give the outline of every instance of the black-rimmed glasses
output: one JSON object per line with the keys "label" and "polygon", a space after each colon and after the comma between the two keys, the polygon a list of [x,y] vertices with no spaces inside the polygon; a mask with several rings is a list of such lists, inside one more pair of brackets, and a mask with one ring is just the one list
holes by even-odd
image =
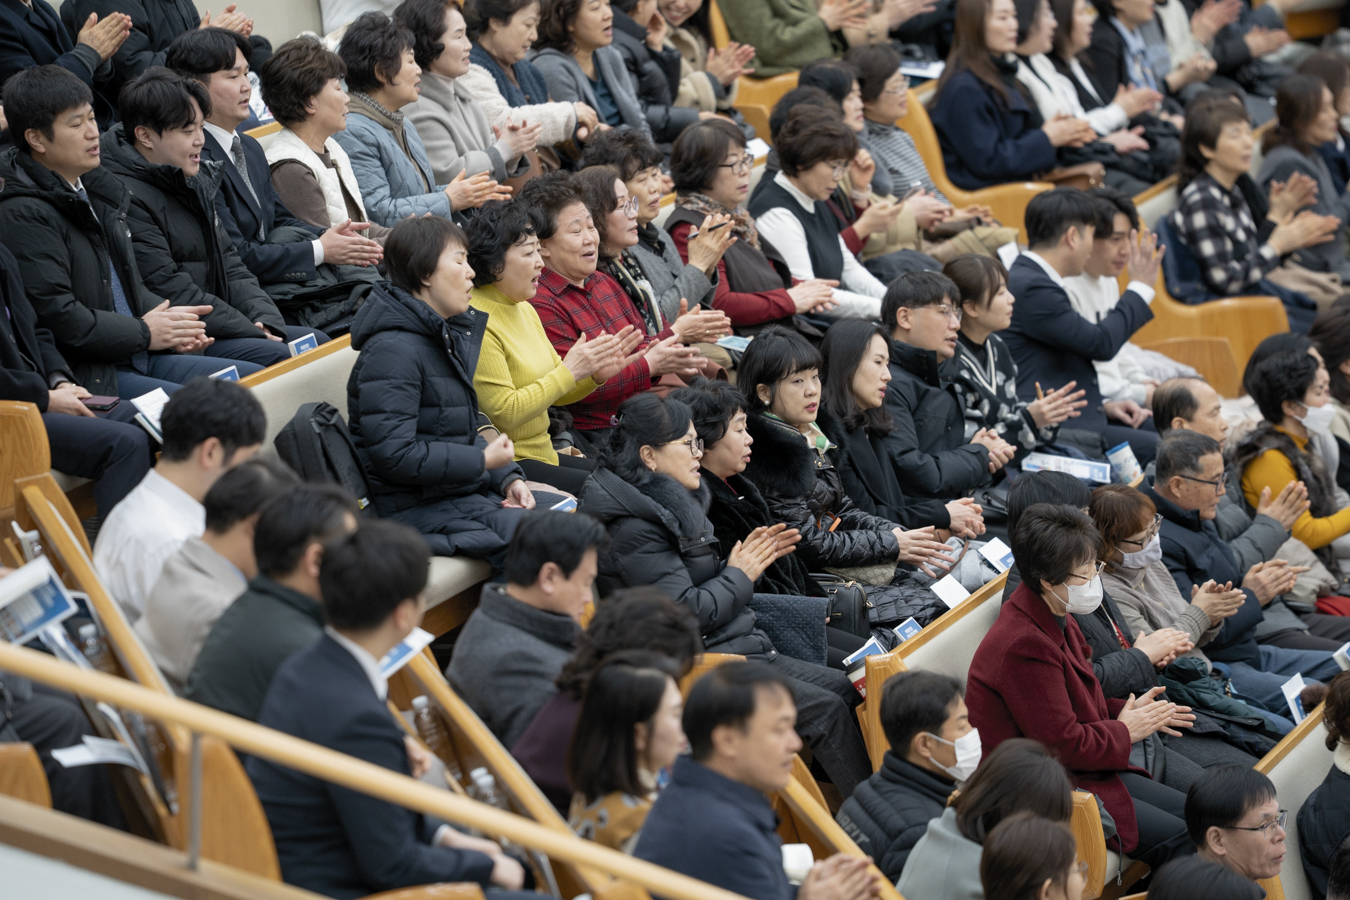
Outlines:
{"label": "black-rimmed glasses", "polygon": [[1127,539],[1121,539],[1118,543],[1134,545],[1141,548],[1147,546],[1158,533],[1163,516],[1160,514],[1156,514],[1151,525],[1145,534],[1144,540],[1140,541],[1135,541]]}
{"label": "black-rimmed glasses", "polygon": [[749,172],[753,164],[753,156],[747,153],[733,163],[722,163],[718,168],[730,168],[736,176],[743,175]]}

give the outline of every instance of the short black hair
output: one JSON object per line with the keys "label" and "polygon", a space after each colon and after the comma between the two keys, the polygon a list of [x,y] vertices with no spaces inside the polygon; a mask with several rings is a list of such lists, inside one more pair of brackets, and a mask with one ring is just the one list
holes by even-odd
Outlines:
{"label": "short black hair", "polygon": [[411,31],[397,23],[388,15],[373,10],[364,13],[349,25],[336,51],[347,66],[347,87],[349,91],[366,92],[379,89],[382,83],[389,84],[395,80],[403,64],[403,54],[415,46],[415,38]]}
{"label": "short black hair", "polygon": [[520,199],[542,214],[542,227],[538,230],[537,235],[541,241],[549,239],[555,234],[559,215],[565,209],[577,203],[586,204],[580,192],[571,182],[571,173],[565,170],[559,170],[554,172],[544,174],[532,179],[522,188]]}
{"label": "short black hair", "polygon": [[917,309],[941,304],[948,299],[958,308],[961,302],[960,290],[954,281],[941,273],[928,271],[914,271],[903,273],[889,284],[882,299],[881,318],[883,326],[892,332],[896,327],[897,314],[900,308]]}
{"label": "short black hair", "polygon": [[1117,212],[1125,215],[1129,221],[1131,230],[1138,230],[1140,226],[1140,219],[1132,198],[1129,194],[1116,188],[1108,187],[1095,187],[1087,191],[1088,196],[1098,203],[1103,209],[1110,208],[1109,224],[1105,228],[1099,223],[1095,233],[1109,235],[1114,228],[1114,216]]}
{"label": "short black hair", "polygon": [[310,116],[305,106],[333,79],[344,79],[348,70],[341,57],[329,50],[314,36],[302,36],[286,42],[262,65],[258,72],[262,97],[276,120],[285,126],[292,126],[305,120]]}
{"label": "short black hair", "polygon": [[159,135],[169,130],[189,127],[195,122],[194,101],[204,120],[211,115],[212,107],[208,90],[195,79],[182,76],[165,67],[150,67],[138,78],[125,83],[119,95],[119,107],[125,139],[134,145],[136,129],[142,126]]}
{"label": "short black hair", "polygon": [[20,70],[6,81],[3,88],[3,106],[10,135],[21,152],[32,154],[24,133],[30,129],[38,131],[49,140],[55,139],[54,124],[63,113],[93,104],[93,96],[89,87],[69,70],[56,65],[49,64]]}
{"label": "short black hair", "polygon": [[694,761],[702,762],[710,758],[714,750],[713,733],[717,727],[726,726],[743,729],[756,710],[759,689],[773,690],[778,687],[795,703],[792,681],[767,663],[760,661],[732,661],[718,666],[695,682],[686,699],[682,722]]}
{"label": "short black hair", "polygon": [[309,544],[327,542],[349,530],[346,520],[348,514],[354,519],[361,515],[356,500],[340,487],[332,484],[303,483],[278,494],[263,510],[255,529],[254,550],[260,572],[274,579],[294,572]]}
{"label": "short black hair", "polygon": [[1157,432],[1162,436],[1172,430],[1172,421],[1178,417],[1191,421],[1198,411],[1199,403],[1192,389],[1192,383],[1204,383],[1203,378],[1183,376],[1166,380],[1155,389],[1152,401],[1153,418]]}
{"label": "short black hair", "polygon": [[898,673],[887,681],[883,689],[879,714],[882,727],[892,752],[903,759],[908,754],[911,742],[918,733],[929,733],[940,737],[939,731],[951,715],[954,701],[964,695],[963,685],[954,678],[934,672],[913,670]]}
{"label": "short black hair", "polygon": [[[771,405],[778,382],[798,372],[822,368],[822,359],[819,350],[796,331],[779,325],[770,325],[757,334],[746,349],[737,370],[737,381],[748,404],[747,412],[761,412]],[[767,404],[759,398],[757,387],[762,384],[770,388],[770,400]]]}
{"label": "short black hair", "polygon": [[746,139],[743,132],[734,124],[723,119],[715,118],[696,122],[682,131],[672,146],[670,170],[676,195],[703,192],[711,187],[724,161],[733,148],[746,149]]}
{"label": "short black hair", "polygon": [[369,631],[381,625],[403,601],[419,597],[425,588],[428,578],[430,550],[424,538],[410,527],[390,520],[367,519],[354,531],[326,542],[319,575],[320,590],[326,619],[334,628],[356,632]]}
{"label": "short black hair", "polygon": [[263,458],[253,458],[225,472],[208,491],[203,501],[206,531],[218,534],[224,533],[236,524],[260,512],[280,491],[297,485],[301,482],[294,471],[280,461]]}
{"label": "short black hair", "polygon": [[769,120],[771,141],[775,143],[792,110],[800,106],[816,107],[827,111],[842,119],[843,112],[841,104],[819,87],[810,86],[808,87],[795,87],[780,98],[771,111]]}
{"label": "short black hair", "polygon": [[775,139],[781,170],[786,176],[795,176],[823,162],[838,160],[851,161],[857,153],[858,143],[855,135],[839,114],[812,106],[800,105],[791,110],[785,123]]}
{"label": "short black hair", "polygon": [[1307,392],[1315,381],[1319,366],[1318,361],[1308,353],[1295,351],[1273,355],[1259,364],[1254,372],[1249,392],[1265,420],[1273,424],[1280,424],[1284,419],[1283,402],[1288,401],[1302,403]]}
{"label": "short black hair", "polygon": [[1221,454],[1221,445],[1211,437],[1194,431],[1173,429],[1162,437],[1158,443],[1155,460],[1154,485],[1165,485],[1175,476],[1197,475],[1201,472],[1200,459],[1211,454]]}
{"label": "short black hair", "polygon": [[856,68],[861,95],[864,102],[873,102],[881,95],[888,80],[897,73],[902,62],[901,54],[893,45],[889,43],[859,45],[848,49],[843,60]]}
{"label": "short black hair", "polygon": [[986,754],[972,776],[963,783],[961,792],[953,803],[958,830],[969,840],[981,844],[998,824],[1015,813],[1025,811],[1052,821],[1067,824],[1073,815],[1073,788],[1065,769],[1048,748],[1033,739],[1011,738],[1003,741]]}
{"label": "short black hair", "polygon": [[598,466],[610,470],[630,484],[644,484],[654,476],[641,459],[640,451],[643,446],[657,446],[684,439],[692,420],[691,410],[684,403],[672,398],[664,398],[644,391],[623,402],[616,413],[617,425],[612,429],[608,442],[600,452]]}
{"label": "short black hair", "polygon": [[660,653],[676,661],[685,675],[691,669],[695,658],[704,651],[698,617],[686,606],[675,602],[660,588],[650,585],[620,589],[600,601],[588,626],[579,638],[572,656],[564,665],[555,682],[560,692],[576,700],[581,698],[587,681],[595,668],[609,654],[628,649],[644,649]]}
{"label": "short black hair", "polygon": [[544,565],[549,562],[555,563],[566,577],[570,577],[581,563],[587,551],[598,549],[606,539],[605,531],[598,521],[583,513],[571,513],[537,508],[522,517],[510,542],[503,567],[503,573],[507,583],[528,587],[535,584]]}
{"label": "short black hair", "polygon": [[583,169],[593,166],[612,166],[618,171],[620,179],[626,182],[643,170],[660,165],[665,157],[646,134],[630,126],[622,126],[600,132],[591,138],[581,159],[580,165]]}
{"label": "short black hair", "polygon": [[198,376],[180,387],[172,395],[162,411],[160,424],[163,437],[162,458],[171,461],[185,461],[193,450],[208,439],[214,437],[219,440],[227,459],[241,448],[262,444],[266,431],[266,418],[262,406],[251,391],[232,382]]}
{"label": "short black hair", "polygon": [[711,447],[723,438],[729,429],[731,421],[739,411],[748,411],[749,407],[744,396],[738,388],[727,381],[711,380],[701,377],[695,377],[688,386],[676,390],[669,395],[671,399],[684,403],[689,407],[696,432],[706,447]]}
{"label": "short black hair", "polygon": [[1069,229],[1076,227],[1082,230],[1089,226],[1095,226],[1097,220],[1095,204],[1087,194],[1075,188],[1062,187],[1035,195],[1028,204],[1024,216],[1024,223],[1028,236],[1028,246],[1034,251],[1037,247],[1055,246]]}
{"label": "short black hair", "polygon": [[470,240],[458,225],[443,217],[435,216],[414,216],[398,222],[387,237],[384,250],[389,280],[397,287],[414,294],[426,287],[438,267],[440,258],[450,244],[455,244],[468,250]]}
{"label": "short black hair", "polygon": [[1314,346],[1312,339],[1308,335],[1292,332],[1284,332],[1271,335],[1261,341],[1253,350],[1244,368],[1243,375],[1243,390],[1251,395],[1257,367],[1270,357],[1281,353],[1294,352],[1308,353]]}
{"label": "short black hair", "polygon": [[1041,582],[1058,586],[1072,575],[1075,567],[1098,560],[1102,547],[1101,535],[1089,516],[1079,508],[1061,505],[1037,504],[1027,509],[1020,517],[1016,531],[1011,535],[1011,548],[1024,582],[1038,594],[1042,593]]}
{"label": "short black hair", "polygon": [[1067,473],[1043,470],[1025,473],[1015,481],[1008,491],[1007,508],[1007,531],[1010,536],[1016,529],[1018,520],[1024,511],[1036,504],[1051,504],[1068,506],[1080,509],[1089,509],[1091,501],[1091,491],[1081,480]]}
{"label": "short black hair", "polygon": [[236,61],[236,52],[242,53],[246,66],[253,53],[253,47],[250,39],[234,31],[217,27],[189,30],[176,37],[166,51],[165,66],[183,76],[194,78],[204,84],[209,82],[210,75],[233,68]]}
{"label": "short black hair", "polygon": [[1212,827],[1229,828],[1234,826],[1252,809],[1277,797],[1275,786],[1267,776],[1250,767],[1241,765],[1208,766],[1187,791],[1184,812],[1188,835],[1197,848],[1204,848],[1208,829]]}
{"label": "short black hair", "polygon": [[426,71],[445,49],[443,38],[447,31],[446,22],[447,11],[451,8],[458,8],[458,3],[444,0],[404,0],[391,13],[395,23],[414,34],[414,58],[420,68]]}
{"label": "short black hair", "polygon": [[815,60],[799,70],[798,86],[817,87],[824,91],[841,104],[851,92],[860,75],[858,68],[848,62],[830,58]]}
{"label": "short black hair", "polygon": [[482,287],[496,282],[502,276],[508,251],[525,238],[538,235],[545,225],[544,215],[540,210],[518,199],[505,201],[495,200],[482,204],[466,230],[468,241],[468,262],[474,272],[474,285]]}
{"label": "short black hair", "polygon": [[[1221,864],[1193,855],[1169,861],[1153,875],[1148,888],[1148,900],[1262,900],[1266,895],[1256,882]],[[1330,890],[1327,899],[1332,900]]]}
{"label": "short black hair", "polygon": [[476,41],[480,35],[488,31],[490,20],[496,20],[505,25],[522,9],[528,6],[537,0],[466,0],[463,6],[463,11],[466,21],[466,32],[471,40]]}
{"label": "short black hair", "polygon": [[1341,369],[1342,364],[1350,359],[1350,308],[1334,305],[1329,309],[1321,312],[1313,324],[1308,334],[1322,357],[1330,377],[1330,389],[1332,396],[1344,404],[1350,403],[1350,379]]}
{"label": "short black hair", "polygon": [[1328,867],[1328,880],[1326,900],[1350,900],[1350,837],[1346,837],[1337,848]]}

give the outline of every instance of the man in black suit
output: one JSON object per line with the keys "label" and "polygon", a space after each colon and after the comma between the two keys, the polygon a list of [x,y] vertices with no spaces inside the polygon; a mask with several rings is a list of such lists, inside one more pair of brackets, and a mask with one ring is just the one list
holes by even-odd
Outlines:
{"label": "man in black suit", "polygon": [[1018,257],[1009,270],[1008,288],[1016,299],[1010,327],[1001,334],[1018,367],[1018,397],[1035,401],[1038,384],[1046,390],[1073,382],[1084,391],[1087,402],[1071,429],[1061,426],[1057,440],[1076,446],[1095,459],[1105,459],[1106,450],[1128,440],[1142,466],[1153,460],[1158,438],[1149,418],[1133,428],[1119,405],[1103,401],[1093,360],[1111,360],[1137,330],[1154,317],[1148,305],[1153,301],[1161,253],[1151,232],[1130,235],[1130,283],[1113,310],[1098,322],[1088,321],[1073,308],[1063,280],[1082,274],[1092,251],[1097,211],[1090,196],[1074,188],[1060,188],[1033,197],[1025,215],[1029,250]]}
{"label": "man in black suit", "polygon": [[[377,662],[410,633],[423,619],[429,552],[424,540],[411,528],[385,520],[374,520],[327,546],[319,578],[328,626],[316,644],[295,654],[278,669],[263,705],[259,723],[405,775],[413,774],[405,737],[386,706],[387,684]],[[524,868],[492,841],[470,838],[451,827],[382,800],[330,784],[254,757],[246,766],[271,825],[285,882],[335,898],[355,898],[386,890],[440,882],[469,882],[518,890],[524,883]]]}
{"label": "man in black suit", "polygon": [[110,60],[130,34],[132,18],[120,12],[112,12],[100,18],[96,13],[90,13],[81,25],[75,40],[49,3],[35,3],[30,0],[0,0],[0,86],[18,72],[40,65],[53,64],[72,72],[94,92],[95,110],[101,130],[112,125],[116,94],[103,94],[114,72]]}
{"label": "man in black suit", "polygon": [[[320,264],[370,266],[381,261],[381,246],[357,233],[369,224],[344,222],[325,231],[302,222],[288,211],[272,185],[266,153],[256,139],[236,131],[249,117],[252,88],[248,77],[251,42],[239,33],[220,28],[206,28],[183,33],[167,49],[166,66],[201,83],[211,95],[211,112],[205,121],[206,140],[201,152],[202,158],[222,162],[225,176],[215,199],[216,210],[242,261],[264,287],[277,284],[301,284],[315,280]],[[295,228],[310,240],[268,241],[268,236],[281,227]]]}

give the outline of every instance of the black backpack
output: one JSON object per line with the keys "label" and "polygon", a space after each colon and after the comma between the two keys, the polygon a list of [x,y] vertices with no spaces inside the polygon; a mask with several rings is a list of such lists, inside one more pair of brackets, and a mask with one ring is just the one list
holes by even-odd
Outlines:
{"label": "black backpack", "polygon": [[274,443],[280,457],[308,482],[337,483],[356,497],[361,511],[368,512],[370,504],[369,497],[370,491],[367,476],[345,422],[337,409],[325,402],[312,402],[301,405],[290,422],[285,425],[275,438]]}

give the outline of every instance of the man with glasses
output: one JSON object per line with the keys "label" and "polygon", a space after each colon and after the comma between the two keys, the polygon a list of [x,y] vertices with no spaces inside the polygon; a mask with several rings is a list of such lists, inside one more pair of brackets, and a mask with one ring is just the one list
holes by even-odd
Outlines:
{"label": "man with glasses", "polygon": [[1253,881],[1278,876],[1286,853],[1286,831],[1287,811],[1280,808],[1274,785],[1267,776],[1251,768],[1236,765],[1212,767],[1188,790],[1185,805],[1185,817],[1188,833],[1199,857],[1224,866]]}
{"label": "man with glasses", "polygon": [[1242,607],[1225,619],[1218,635],[1204,649],[1211,661],[1224,664],[1231,674],[1235,696],[1281,717],[1289,710],[1280,687],[1294,674],[1302,674],[1308,680],[1327,681],[1341,671],[1328,649],[1294,649],[1257,642],[1256,631],[1264,620],[1263,609],[1293,586],[1299,569],[1282,564],[1256,564],[1243,574],[1236,555],[1218,533],[1214,521],[1219,502],[1227,490],[1223,458],[1219,442],[1197,432],[1174,430],[1159,443],[1153,484],[1139,488],[1152,499],[1163,518],[1160,532],[1163,559],[1183,596],[1189,598],[1208,580],[1241,586],[1246,597]]}

